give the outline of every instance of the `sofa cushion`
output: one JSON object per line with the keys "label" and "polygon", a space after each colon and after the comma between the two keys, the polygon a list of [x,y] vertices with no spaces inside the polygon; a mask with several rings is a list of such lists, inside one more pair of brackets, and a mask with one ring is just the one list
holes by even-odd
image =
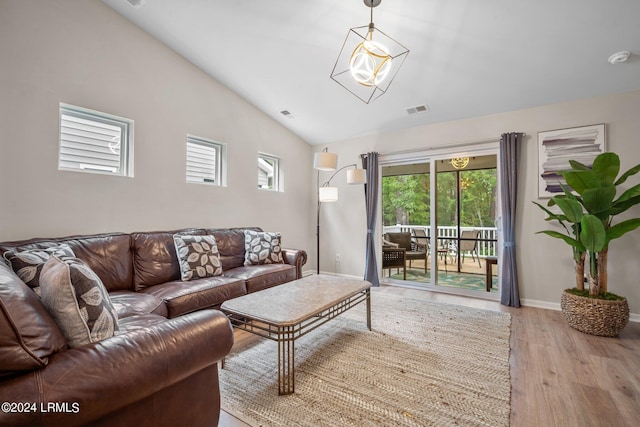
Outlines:
{"label": "sofa cushion", "polygon": [[54,320],[42,304],[34,292],[5,264],[0,261],[0,377],[26,371],[38,369],[47,365],[49,356],[67,347],[66,340]]}
{"label": "sofa cushion", "polygon": [[247,292],[250,293],[262,290],[280,284],[295,280],[297,277],[297,271],[295,266],[288,264],[266,264],[264,265],[240,267],[224,272],[224,276],[240,279],[246,281]]}
{"label": "sofa cushion", "polygon": [[148,314],[155,314],[166,318],[168,316],[167,307],[162,299],[153,295],[140,292],[124,291],[109,292],[109,297],[115,309],[118,316],[118,323],[120,328],[122,325],[122,319],[128,317],[135,315]]}
{"label": "sofa cushion", "polygon": [[62,331],[70,347],[75,347],[99,341],[113,336],[118,329],[118,319],[116,311],[109,299],[107,291],[97,275],[83,262],[76,258],[62,260],[52,255],[43,268],[41,278],[41,298],[43,303],[52,315]]}
{"label": "sofa cushion", "polygon": [[259,232],[251,230],[245,230],[245,259],[244,266],[255,265],[283,263],[282,251],[280,243],[281,237],[280,233],[266,232]]}
{"label": "sofa cushion", "polygon": [[163,299],[167,307],[169,318],[174,318],[181,315],[206,308],[218,306],[228,299],[244,295],[247,293],[245,281],[233,278],[220,276],[201,279],[197,279],[187,282],[179,280],[168,282],[143,289],[141,292],[150,294]]}
{"label": "sofa cushion", "polygon": [[12,242],[3,242],[0,246],[0,252],[50,248],[65,244],[70,246],[76,257],[84,261],[100,278],[108,291],[123,290],[133,290],[133,266],[131,252],[130,235],[121,233],[104,233],[94,235],[72,236],[57,238],[36,238]]}
{"label": "sofa cushion", "polygon": [[262,231],[261,229],[253,227],[255,228],[239,228],[217,229],[207,229],[206,232],[212,235],[216,238],[216,241],[220,255],[223,271],[229,270],[244,265],[245,253],[245,239],[244,230],[249,229],[257,231]]}
{"label": "sofa cushion", "polygon": [[147,328],[160,323],[166,322],[168,318],[155,314],[136,314],[120,319],[119,320],[119,330],[117,334],[120,335],[128,333],[135,330],[143,328]]}
{"label": "sofa cushion", "polygon": [[107,291],[128,290],[133,290],[133,264],[130,235],[126,234],[104,234],[70,239],[66,241],[73,250],[77,258],[81,259],[101,280]]}
{"label": "sofa cushion", "polygon": [[194,278],[203,278],[207,277],[218,276],[222,274],[222,269],[218,250],[215,237],[211,235],[196,236],[192,235],[182,235],[176,234],[173,237],[181,273],[181,280],[188,281]]}
{"label": "sofa cushion", "polygon": [[133,261],[134,267],[134,290],[139,291],[148,287],[180,279],[181,275],[173,238],[173,234],[190,235],[200,235],[204,234],[204,230],[194,229],[186,229],[173,232],[154,232],[132,233],[131,238],[133,253],[134,257]]}
{"label": "sofa cushion", "polygon": [[24,282],[28,286],[33,289],[38,296],[40,295],[40,277],[42,268],[51,255],[54,255],[63,258],[76,256],[68,244],[61,244],[59,245],[41,249],[28,249],[21,251],[8,251],[4,253],[4,257],[9,263],[14,271]]}

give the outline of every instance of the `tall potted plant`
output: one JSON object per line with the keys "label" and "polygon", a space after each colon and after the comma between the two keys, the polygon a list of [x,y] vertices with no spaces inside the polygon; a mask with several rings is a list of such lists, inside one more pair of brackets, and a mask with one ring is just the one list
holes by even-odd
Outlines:
{"label": "tall potted plant", "polygon": [[[618,154],[607,152],[597,156],[591,169],[578,161],[570,161],[571,170],[561,172],[567,184],[564,194],[555,196],[549,202],[548,207],[557,206],[561,212],[555,213],[539,204],[535,203],[548,214],[547,221],[556,221],[565,228],[566,234],[552,230],[546,230],[539,232],[562,240],[571,246],[576,268],[576,287],[563,292],[561,303],[563,313],[571,326],[585,333],[607,336],[617,336],[628,322],[629,311],[626,299],[608,292],[608,276],[607,272],[608,252],[610,242],[640,227],[640,218],[632,218],[613,225],[613,219],[633,206],[640,204],[640,184],[631,187],[617,197],[619,187],[630,177],[640,172],[640,164],[630,169],[618,177],[620,170],[620,160]],[[588,289],[584,289],[585,265]]]}

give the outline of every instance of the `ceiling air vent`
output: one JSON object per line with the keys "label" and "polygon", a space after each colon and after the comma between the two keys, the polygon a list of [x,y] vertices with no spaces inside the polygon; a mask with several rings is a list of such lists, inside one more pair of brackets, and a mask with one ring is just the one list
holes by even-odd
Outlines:
{"label": "ceiling air vent", "polygon": [[406,110],[409,115],[413,115],[414,114],[427,112],[429,111],[429,107],[426,105],[420,105],[418,106],[417,106],[409,108]]}
{"label": "ceiling air vent", "polygon": [[290,111],[286,110],[282,110],[280,113],[286,117],[290,119],[292,119],[296,117]]}
{"label": "ceiling air vent", "polygon": [[132,7],[137,8],[141,6],[145,3],[146,0],[126,0]]}

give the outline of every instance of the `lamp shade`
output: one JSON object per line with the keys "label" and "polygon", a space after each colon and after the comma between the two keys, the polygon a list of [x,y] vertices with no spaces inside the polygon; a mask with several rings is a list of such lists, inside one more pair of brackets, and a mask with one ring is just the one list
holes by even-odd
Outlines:
{"label": "lamp shade", "polygon": [[319,190],[319,201],[322,202],[336,202],[338,199],[338,188],[336,187],[320,187]]}
{"label": "lamp shade", "polygon": [[337,154],[324,151],[321,152],[316,152],[314,155],[314,169],[325,171],[332,171],[337,169],[338,158]]}
{"label": "lamp shade", "polygon": [[347,183],[350,184],[362,184],[366,183],[366,179],[365,170],[363,169],[349,169],[351,170],[347,170]]}

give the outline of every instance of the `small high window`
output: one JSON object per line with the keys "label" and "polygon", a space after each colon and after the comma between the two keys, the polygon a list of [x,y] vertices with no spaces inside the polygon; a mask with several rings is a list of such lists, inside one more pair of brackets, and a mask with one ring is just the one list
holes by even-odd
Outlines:
{"label": "small high window", "polygon": [[187,136],[186,161],[186,181],[189,183],[201,183],[213,185],[224,185],[223,181],[224,145],[220,143],[204,138],[189,135]]}
{"label": "small high window", "polygon": [[60,108],[60,141],[58,166],[60,170],[67,170],[127,176],[133,176],[133,121],[131,120],[100,112],[61,103]]}
{"label": "small high window", "polygon": [[258,153],[258,188],[276,191],[280,190],[279,176],[280,160],[278,157],[261,153]]}

